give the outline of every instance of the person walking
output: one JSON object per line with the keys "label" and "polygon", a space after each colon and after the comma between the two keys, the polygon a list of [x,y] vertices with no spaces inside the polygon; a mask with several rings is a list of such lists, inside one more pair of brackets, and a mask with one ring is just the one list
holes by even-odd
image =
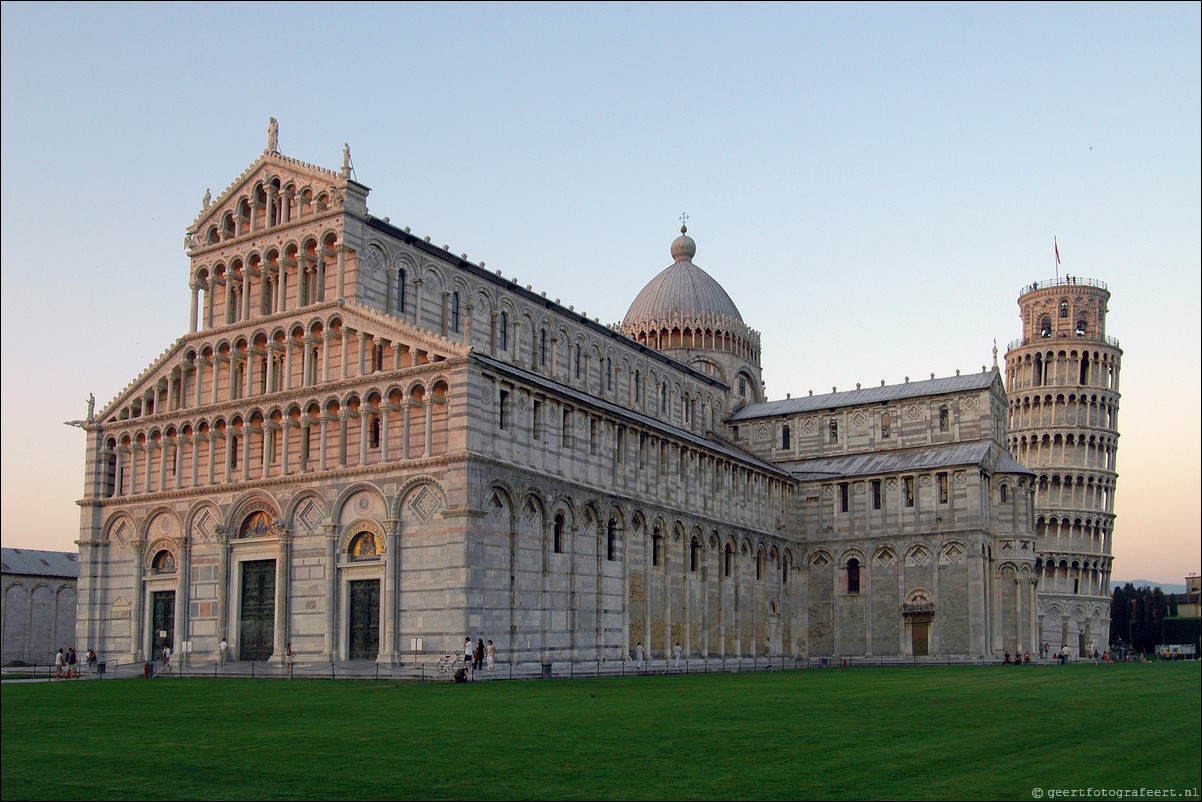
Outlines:
{"label": "person walking", "polygon": [[474,651],[469,637],[465,637],[464,648],[464,668],[470,670],[471,670],[473,663]]}
{"label": "person walking", "polygon": [[163,668],[166,669],[169,667],[170,658],[171,654],[171,650],[170,646],[165,644],[163,648],[163,654],[162,652],[163,662]]}
{"label": "person walking", "polygon": [[485,651],[485,655],[487,663],[487,670],[492,671],[495,669],[495,656],[496,650],[492,640],[488,640]]}
{"label": "person walking", "polygon": [[485,651],[485,645],[483,639],[478,639],[478,641],[473,656],[473,670],[475,671],[482,670],[484,661]]}
{"label": "person walking", "polygon": [[56,678],[61,678],[63,677],[66,661],[64,650],[60,648],[55,658],[56,674]]}
{"label": "person walking", "polygon": [[228,646],[227,640],[223,637],[219,644],[219,663],[222,667],[225,665]]}
{"label": "person walking", "polygon": [[638,643],[635,651],[636,663],[636,667],[641,670],[644,658],[644,648],[640,641]]}
{"label": "person walking", "polygon": [[674,652],[675,666],[679,668],[682,652],[681,646],[678,641],[674,647]]}
{"label": "person walking", "polygon": [[67,664],[67,677],[78,678],[79,674],[78,663],[78,658],[75,650],[72,646],[68,651],[66,660]]}

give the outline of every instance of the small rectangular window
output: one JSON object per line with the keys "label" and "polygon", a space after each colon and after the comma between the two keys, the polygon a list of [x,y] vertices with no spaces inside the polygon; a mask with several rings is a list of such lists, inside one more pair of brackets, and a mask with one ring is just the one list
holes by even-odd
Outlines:
{"label": "small rectangular window", "polygon": [[849,483],[841,483],[838,485],[840,504],[840,511],[846,513],[849,509]]}
{"label": "small rectangular window", "polygon": [[877,479],[871,482],[872,495],[873,509],[877,510],[881,509],[882,499],[881,480]]}
{"label": "small rectangular window", "polygon": [[590,455],[597,455],[598,445],[598,428],[596,419],[590,418],[589,425],[589,437]]}
{"label": "small rectangular window", "polygon": [[913,477],[906,477],[903,479],[904,493],[904,503],[905,507],[914,507],[915,503],[914,490],[914,481]]}
{"label": "small rectangular window", "polygon": [[507,423],[509,398],[509,393],[502,389],[499,394],[499,429],[503,430],[507,427]]}
{"label": "small rectangular window", "polygon": [[829,422],[829,444],[838,444],[838,421],[832,418]]}
{"label": "small rectangular window", "polygon": [[565,409],[562,416],[562,447],[567,448],[571,447],[571,410]]}
{"label": "small rectangular window", "polygon": [[663,559],[663,537],[658,534],[654,534],[652,538],[652,562],[653,566],[658,566],[662,565]]}
{"label": "small rectangular window", "polygon": [[937,473],[937,479],[939,491],[939,504],[947,504],[949,496],[948,479],[948,473]]}
{"label": "small rectangular window", "polygon": [[542,414],[542,402],[538,400],[534,400],[532,414],[532,440],[541,440]]}

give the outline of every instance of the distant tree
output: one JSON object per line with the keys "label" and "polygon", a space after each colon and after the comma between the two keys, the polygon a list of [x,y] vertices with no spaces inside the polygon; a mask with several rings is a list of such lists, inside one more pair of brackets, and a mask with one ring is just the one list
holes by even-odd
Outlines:
{"label": "distant tree", "polygon": [[1113,648],[1130,642],[1131,618],[1131,609],[1132,599],[1129,591],[1133,591],[1132,584],[1128,583],[1124,586],[1116,587],[1112,593],[1110,637],[1110,646]]}
{"label": "distant tree", "polygon": [[1133,649],[1138,652],[1145,652],[1149,650],[1147,644],[1149,639],[1146,633],[1147,605],[1143,589],[1138,589],[1135,594],[1132,606],[1130,626],[1130,642]]}
{"label": "distant tree", "polygon": [[1177,594],[1173,594],[1168,594],[1168,611],[1167,615],[1170,617],[1178,617],[1178,609]]}
{"label": "distant tree", "polygon": [[1149,605],[1151,634],[1155,641],[1153,647],[1162,643],[1163,627],[1163,621],[1168,611],[1167,599],[1161,588],[1157,586],[1151,592]]}

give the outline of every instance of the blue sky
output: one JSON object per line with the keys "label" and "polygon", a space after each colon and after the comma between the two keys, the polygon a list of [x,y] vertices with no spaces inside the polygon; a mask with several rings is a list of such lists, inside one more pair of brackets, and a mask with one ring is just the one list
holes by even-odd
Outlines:
{"label": "blue sky", "polygon": [[606,322],[618,322],[643,284],[671,262],[668,248],[686,211],[699,265],[721,282],[761,338],[769,398],[979,370],[1021,333],[1016,300],[1023,284],[1054,277],[1053,236],[1066,273],[1103,280],[1112,291],[1108,330],[1124,347],[1114,577],[1176,583],[1200,566],[1200,378],[1200,8],[1198,4],[322,4],[4,4],[2,8],[2,396],[3,544],[73,550],[82,488],[84,437],[61,421],[83,417],[90,391],[102,407],[187,329],[189,297],[183,237],[208,187],[217,196],[263,151],[268,117],[277,117],[284,154],[335,169],[348,141],[359,180],[371,187],[370,210]]}

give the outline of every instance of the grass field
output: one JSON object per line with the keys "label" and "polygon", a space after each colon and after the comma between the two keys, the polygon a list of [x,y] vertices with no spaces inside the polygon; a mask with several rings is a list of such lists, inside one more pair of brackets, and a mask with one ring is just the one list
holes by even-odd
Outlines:
{"label": "grass field", "polygon": [[4,684],[2,691],[0,774],[3,799],[816,799],[1034,799],[1033,789],[1173,789],[1179,799],[1197,799],[1202,767],[1202,662],[1094,666],[861,668],[742,674],[451,684],[303,680],[171,679]]}

